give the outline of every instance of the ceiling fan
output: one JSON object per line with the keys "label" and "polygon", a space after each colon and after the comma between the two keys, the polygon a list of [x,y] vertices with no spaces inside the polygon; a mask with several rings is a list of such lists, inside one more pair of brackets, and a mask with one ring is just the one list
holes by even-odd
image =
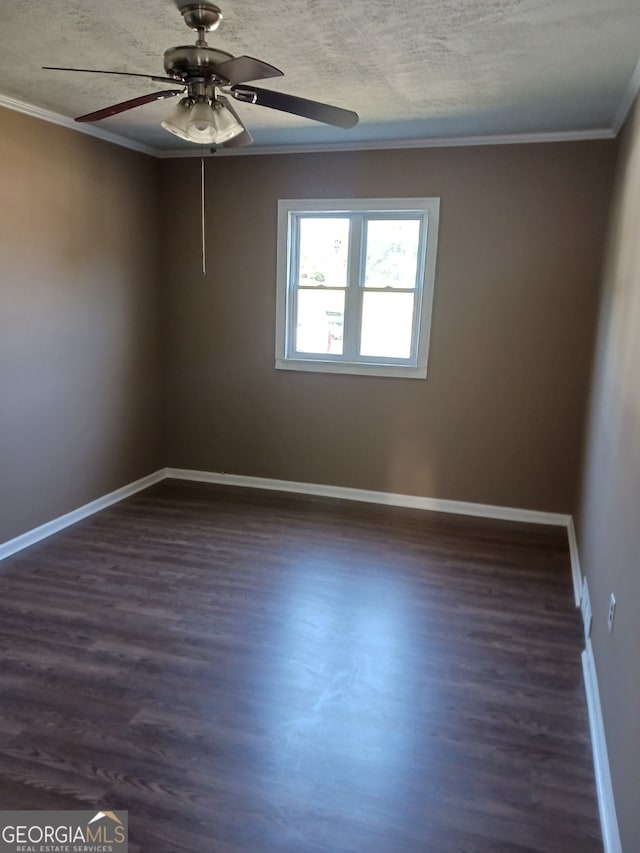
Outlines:
{"label": "ceiling fan", "polygon": [[85,72],[146,78],[157,83],[171,84],[171,88],[136,97],[78,117],[77,122],[93,122],[162,99],[182,96],[176,107],[161,124],[164,129],[187,141],[199,144],[220,144],[226,147],[244,147],[252,143],[253,139],[225,94],[243,103],[255,104],[346,129],[354,127],[359,119],[357,112],[275,91],[246,85],[251,81],[283,76],[283,72],[267,63],[249,56],[234,56],[228,52],[208,46],[205,34],[218,28],[222,20],[221,8],[209,2],[180,4],[178,8],[187,26],[197,32],[196,44],[169,48],[164,55],[165,76],[115,71],[44,66],[45,70]]}

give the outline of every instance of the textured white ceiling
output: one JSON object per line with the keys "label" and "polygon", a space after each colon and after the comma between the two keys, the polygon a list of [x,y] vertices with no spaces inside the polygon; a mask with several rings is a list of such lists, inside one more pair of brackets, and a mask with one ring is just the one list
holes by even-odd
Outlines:
{"label": "textured white ceiling", "polygon": [[[209,43],[235,54],[253,55],[283,69],[286,77],[256,84],[357,110],[361,125],[347,132],[260,107],[237,105],[258,146],[581,131],[611,128],[640,54],[640,0],[397,0],[393,3],[371,0],[218,0],[225,17],[220,29],[209,36]],[[186,28],[173,0],[64,0],[44,5],[41,0],[3,0],[0,10],[0,94],[71,117],[164,87],[144,80],[40,70],[42,65],[66,65],[163,74],[162,59],[165,48],[192,42],[196,35]],[[172,102],[164,100],[99,122],[102,128],[159,149],[193,148],[160,129],[159,122],[170,111]]]}

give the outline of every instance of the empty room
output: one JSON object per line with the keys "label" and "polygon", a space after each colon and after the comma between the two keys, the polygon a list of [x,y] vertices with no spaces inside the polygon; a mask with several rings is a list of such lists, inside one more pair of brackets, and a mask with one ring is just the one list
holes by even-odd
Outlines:
{"label": "empty room", "polygon": [[321,853],[637,853],[640,845],[640,10],[636,0],[511,0],[375,3],[146,0],[65,0],[50,7],[30,1],[3,5],[0,17],[0,850],[36,853]]}

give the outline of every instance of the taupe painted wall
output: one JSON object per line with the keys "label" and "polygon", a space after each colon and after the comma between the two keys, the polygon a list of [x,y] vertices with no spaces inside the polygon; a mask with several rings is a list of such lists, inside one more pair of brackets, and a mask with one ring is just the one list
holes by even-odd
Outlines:
{"label": "taupe painted wall", "polygon": [[[167,465],[565,512],[575,504],[607,212],[615,158],[615,142],[600,142],[372,152],[238,157],[207,161],[208,276],[199,274],[199,161],[162,162],[164,222],[166,423],[168,440]],[[413,196],[441,197],[440,234],[428,379],[423,381],[274,371],[274,346],[277,199],[282,198]]]}
{"label": "taupe painted wall", "polygon": [[5,109],[0,114],[0,543],[148,473],[160,466],[157,264],[157,163],[152,159]]}
{"label": "taupe painted wall", "polygon": [[[581,565],[588,579],[593,615],[592,637],[620,830],[624,852],[640,851],[640,429],[640,103],[636,105],[624,134],[610,238],[594,374],[594,381],[578,528]],[[613,634],[607,633],[608,598],[613,591],[618,602]]]}
{"label": "taupe painted wall", "polygon": [[[574,506],[599,287],[598,280],[616,145],[595,143],[223,159],[208,162],[208,276],[199,275],[198,162],[153,160],[9,111],[0,110],[0,543],[167,464],[566,512]],[[443,199],[429,377],[424,381],[287,373],[273,370],[277,198],[436,195]],[[640,108],[626,130],[606,274],[579,519],[580,556],[590,584],[594,619],[593,638],[624,850],[640,849],[637,797],[640,786],[640,627],[636,610],[640,605],[638,509],[640,494]],[[606,607],[611,590],[619,599],[614,635],[606,633]]]}

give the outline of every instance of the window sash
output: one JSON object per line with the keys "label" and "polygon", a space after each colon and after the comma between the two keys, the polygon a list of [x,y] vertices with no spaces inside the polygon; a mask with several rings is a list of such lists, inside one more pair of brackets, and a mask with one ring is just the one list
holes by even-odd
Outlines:
{"label": "window sash", "polygon": [[[429,214],[423,210],[369,210],[337,212],[336,211],[290,211],[288,221],[288,265],[286,303],[286,341],[285,358],[297,360],[415,367],[418,363],[419,335],[423,304],[423,290]],[[414,288],[381,287],[365,287],[366,261],[367,223],[376,220],[402,220],[420,222]],[[299,284],[300,258],[300,222],[306,218],[348,219],[350,223],[346,287],[326,286],[322,285],[308,286]],[[414,298],[409,358],[360,355],[362,329],[363,298],[365,293],[411,294]],[[339,291],[345,293],[342,354],[300,351],[296,347],[298,319],[298,295],[304,289],[318,292]]]}

